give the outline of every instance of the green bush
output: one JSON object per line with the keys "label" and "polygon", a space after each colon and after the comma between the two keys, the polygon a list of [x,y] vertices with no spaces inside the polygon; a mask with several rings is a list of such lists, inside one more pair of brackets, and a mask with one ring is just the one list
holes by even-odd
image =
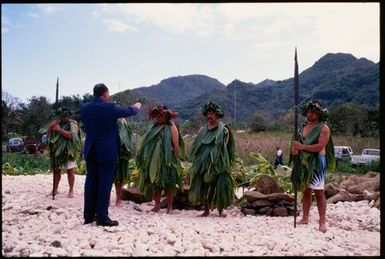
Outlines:
{"label": "green bush", "polygon": [[[45,174],[52,173],[52,171],[49,158],[45,156],[40,156],[24,154],[16,153],[2,153],[2,175],[24,175]],[[77,167],[74,173],[84,175],[86,172],[86,168],[85,161],[79,159],[77,162]]]}
{"label": "green bush", "polygon": [[336,171],[343,173],[351,173],[354,169],[353,170],[352,165],[350,161],[351,160],[339,159],[336,162]]}
{"label": "green bush", "polygon": [[50,160],[45,157],[24,154],[12,153],[2,153],[2,175],[33,175],[39,173],[46,173],[50,168]]}

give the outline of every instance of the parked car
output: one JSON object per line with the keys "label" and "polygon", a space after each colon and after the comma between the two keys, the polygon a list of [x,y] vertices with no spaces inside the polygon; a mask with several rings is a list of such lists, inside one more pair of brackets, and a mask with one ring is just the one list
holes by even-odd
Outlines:
{"label": "parked car", "polygon": [[336,159],[345,159],[350,160],[353,153],[352,148],[349,146],[334,146],[334,150]]}
{"label": "parked car", "polygon": [[23,139],[18,137],[19,138],[11,138],[8,140],[7,151],[8,152],[19,152],[23,151],[24,147],[24,143]]}
{"label": "parked car", "polygon": [[28,140],[27,138],[24,144],[25,151],[30,154],[35,154],[38,150],[38,152],[43,153],[45,148],[46,148],[46,144],[41,142],[36,139],[32,138],[29,138]]}
{"label": "parked car", "polygon": [[380,158],[380,149],[369,148],[365,148],[362,152],[362,154],[360,155],[352,155],[351,158],[351,163],[354,165],[365,165],[369,163],[374,160],[379,160]]}

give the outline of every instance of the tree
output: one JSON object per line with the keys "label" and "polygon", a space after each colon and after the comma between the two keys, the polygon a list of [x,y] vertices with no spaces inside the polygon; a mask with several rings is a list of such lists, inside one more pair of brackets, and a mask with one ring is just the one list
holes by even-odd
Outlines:
{"label": "tree", "polygon": [[362,122],[364,122],[367,117],[368,113],[366,109],[357,105],[350,103],[346,103],[337,106],[330,109],[330,125],[333,132],[338,132],[344,134],[351,134],[355,135],[359,133],[363,125]]}
{"label": "tree", "polygon": [[249,122],[250,124],[250,130],[257,133],[258,132],[265,131],[267,128],[267,124],[265,120],[264,119],[263,115],[257,112],[256,112],[252,114],[251,119]]}
{"label": "tree", "polygon": [[26,105],[23,105],[22,113],[23,115],[23,121],[20,126],[22,133],[27,136],[38,138],[40,138],[39,128],[45,128],[51,119],[52,119],[53,115],[51,111],[51,107],[46,98],[42,96],[38,97],[33,96],[30,100],[29,98],[30,103]]}
{"label": "tree", "polygon": [[18,128],[22,121],[22,114],[20,110],[21,103],[20,99],[17,98],[12,96],[8,93],[4,91],[2,91],[2,139],[6,139],[8,138],[8,134],[12,132],[13,133],[18,134],[19,129]]}

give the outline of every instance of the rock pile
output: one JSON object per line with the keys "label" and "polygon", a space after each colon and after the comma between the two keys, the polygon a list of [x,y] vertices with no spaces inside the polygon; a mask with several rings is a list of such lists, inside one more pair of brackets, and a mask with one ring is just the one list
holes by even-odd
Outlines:
{"label": "rock pile", "polygon": [[340,201],[357,201],[366,200],[371,203],[371,207],[380,208],[380,173],[371,171],[366,174],[362,176],[353,175],[343,176],[342,181],[337,185],[332,183],[326,184],[325,189],[325,194],[327,199],[327,203],[336,203]]}
{"label": "rock pile", "polygon": [[[183,190],[183,191],[178,188],[177,187],[177,192],[175,198],[174,196],[173,204],[173,208],[176,209],[182,210],[183,209],[201,209],[201,206],[196,206],[192,205],[188,198],[189,185],[185,184],[184,183]],[[146,198],[143,193],[140,192],[137,188],[129,186],[130,187],[124,187],[122,190],[122,200],[132,201],[139,204],[152,201]],[[167,200],[164,196],[161,201],[160,207],[162,208],[166,208],[167,206]]]}
{"label": "rock pile", "polygon": [[[268,176],[262,176],[257,183],[256,189],[251,191],[246,191],[244,194],[244,198],[246,199],[246,203],[242,206],[241,210],[243,214],[248,215],[254,215],[279,216],[283,216],[294,215],[294,196],[290,194],[284,193],[283,189],[279,187],[276,181],[272,177]],[[297,215],[300,213],[297,209]]]}

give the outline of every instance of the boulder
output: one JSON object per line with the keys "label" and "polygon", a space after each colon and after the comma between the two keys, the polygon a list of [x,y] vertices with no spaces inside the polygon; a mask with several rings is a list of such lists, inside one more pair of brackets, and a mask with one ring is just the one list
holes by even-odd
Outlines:
{"label": "boulder", "polygon": [[137,188],[128,186],[130,187],[125,188],[127,187],[122,188],[122,200],[128,200],[132,201],[136,203],[142,203],[150,201],[145,197],[143,193],[140,192]]}
{"label": "boulder", "polygon": [[274,217],[275,216],[288,216],[288,212],[286,208],[284,207],[277,207],[275,208],[274,208],[272,213]]}
{"label": "boulder", "polygon": [[273,208],[271,207],[263,207],[261,208],[256,210],[256,213],[262,215],[271,216],[273,213]]}
{"label": "boulder", "polygon": [[329,183],[325,185],[325,193],[326,199],[327,199],[337,194],[339,191],[338,187],[334,184],[333,183]]}
{"label": "boulder", "polygon": [[248,208],[243,207],[242,209],[241,207],[241,212],[245,215],[256,215],[256,210]]}
{"label": "boulder", "polygon": [[283,201],[281,200],[292,202],[290,201],[294,201],[294,196],[290,194],[284,193],[274,193],[267,195],[267,199],[271,201]]}
{"label": "boulder", "polygon": [[253,208],[257,208],[267,206],[271,206],[275,204],[275,202],[270,200],[258,200],[254,201],[252,204],[251,202],[251,207]]}
{"label": "boulder", "polygon": [[380,196],[374,203],[371,207],[373,208],[374,207],[380,209]]}
{"label": "boulder", "polygon": [[256,190],[261,193],[264,194],[281,193],[285,192],[284,191],[272,177],[267,175],[262,175],[258,180],[256,186]]}
{"label": "boulder", "polygon": [[257,200],[266,199],[267,196],[257,191],[247,191],[244,193],[244,197],[246,198],[249,203],[252,203]]}
{"label": "boulder", "polygon": [[371,178],[367,177],[362,177],[362,179],[359,183],[352,185],[347,186],[346,189],[348,192],[358,194],[363,193],[364,190],[375,192],[380,190],[380,178],[379,174],[374,177]]}

